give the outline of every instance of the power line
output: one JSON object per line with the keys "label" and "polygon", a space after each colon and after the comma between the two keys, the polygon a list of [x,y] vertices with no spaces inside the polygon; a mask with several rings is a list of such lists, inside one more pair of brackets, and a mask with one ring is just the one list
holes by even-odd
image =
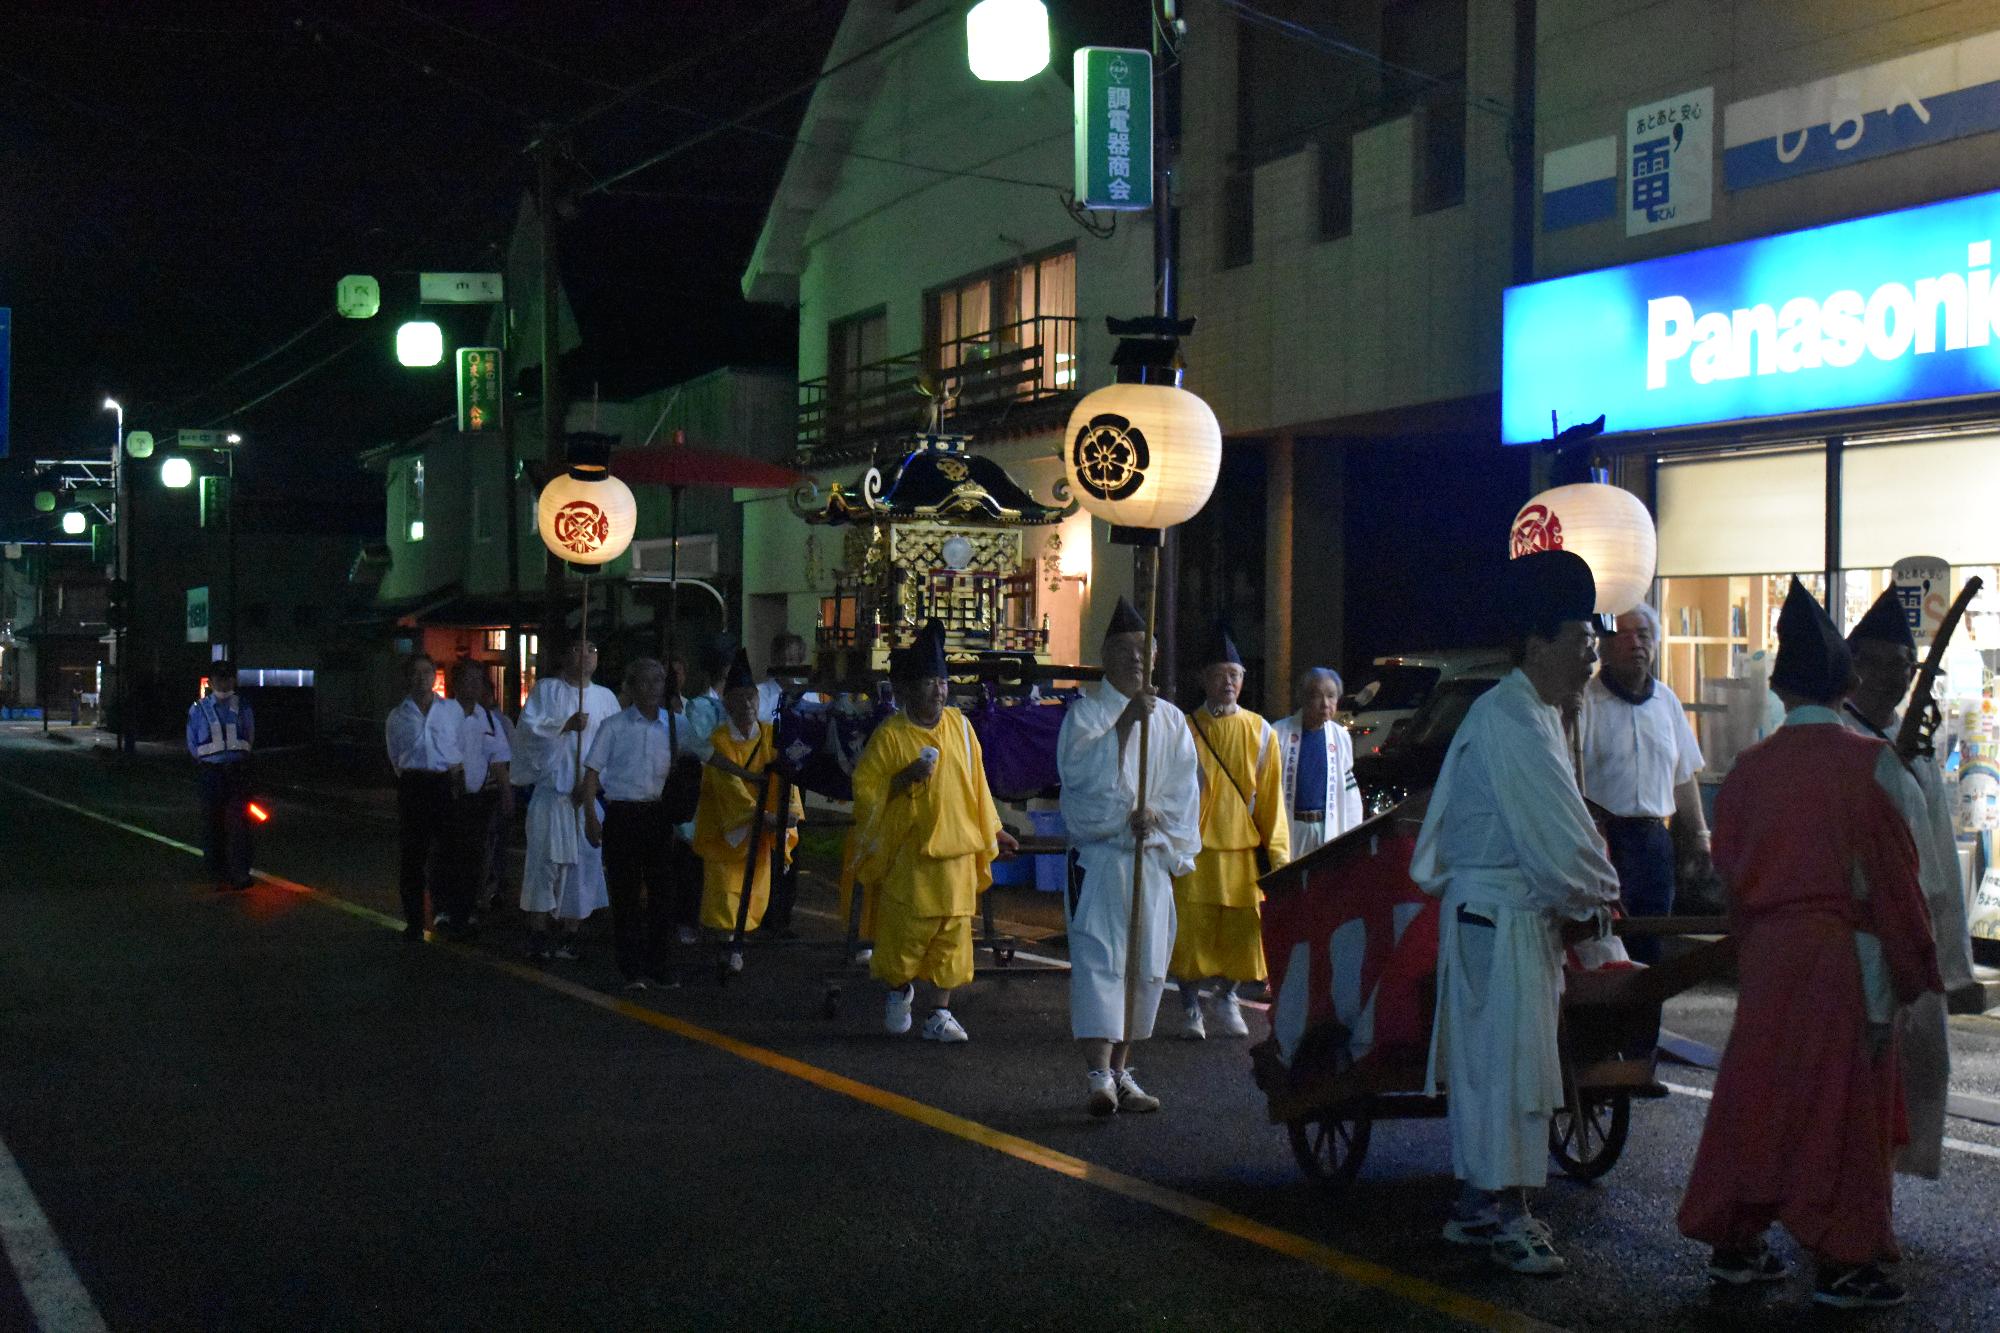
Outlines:
{"label": "power line", "polygon": [[223,414],[203,423],[201,429],[208,429],[222,424],[251,410],[274,397],[368,341],[372,331],[363,333],[265,393]]}
{"label": "power line", "polygon": [[583,195],[601,192],[618,182],[645,171],[690,150],[730,129],[747,128],[747,122],[817,86],[837,74],[926,29],[956,10],[946,8],[917,23],[822,71],[813,77],[789,88],[731,119],[712,126],[642,161],[594,183]]}

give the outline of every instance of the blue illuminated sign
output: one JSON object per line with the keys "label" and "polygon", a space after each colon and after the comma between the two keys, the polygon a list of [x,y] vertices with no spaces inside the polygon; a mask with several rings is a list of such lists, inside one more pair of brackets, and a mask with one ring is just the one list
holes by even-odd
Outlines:
{"label": "blue illuminated sign", "polygon": [[1993,242],[2000,234],[2000,191],[1646,262],[1510,288],[1504,297],[1502,439],[1511,445],[1549,438],[1552,410],[1564,427],[1605,414],[1607,432],[1631,432],[2000,393],[2000,299],[1992,278]]}

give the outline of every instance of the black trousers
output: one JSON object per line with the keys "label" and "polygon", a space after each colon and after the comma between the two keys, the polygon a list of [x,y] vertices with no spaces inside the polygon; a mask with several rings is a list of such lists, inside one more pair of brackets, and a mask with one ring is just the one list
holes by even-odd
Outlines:
{"label": "black trousers", "polygon": [[427,923],[425,900],[432,860],[437,857],[441,873],[445,862],[437,855],[447,841],[451,804],[449,775],[441,772],[408,771],[398,776],[399,868],[399,890],[405,922],[421,928]]}
{"label": "black trousers", "polygon": [[449,914],[456,925],[465,927],[476,909],[477,896],[485,874],[485,856],[492,814],[499,797],[498,791],[479,791],[450,799],[449,838],[440,909]]}
{"label": "black trousers", "polygon": [[675,910],[687,879],[684,860],[673,855],[678,839],[659,802],[607,801],[603,825],[603,862],[613,921],[615,960],[626,981],[663,976],[673,935]]}
{"label": "black trousers", "polygon": [[218,883],[236,887],[249,882],[251,857],[249,820],[247,808],[250,797],[249,760],[197,763],[198,779],[203,819],[205,860],[210,873]]}

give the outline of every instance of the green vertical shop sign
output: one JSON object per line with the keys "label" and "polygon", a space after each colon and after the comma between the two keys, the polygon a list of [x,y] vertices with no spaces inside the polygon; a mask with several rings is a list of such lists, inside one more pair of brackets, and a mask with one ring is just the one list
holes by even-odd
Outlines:
{"label": "green vertical shop sign", "polygon": [[474,433],[497,429],[501,423],[502,402],[500,349],[489,347],[462,347],[456,353],[458,417],[457,427],[460,432]]}
{"label": "green vertical shop sign", "polygon": [[1075,121],[1075,198],[1084,208],[1133,211],[1151,208],[1153,200],[1152,56],[1146,51],[1107,47],[1079,47],[1074,54]]}

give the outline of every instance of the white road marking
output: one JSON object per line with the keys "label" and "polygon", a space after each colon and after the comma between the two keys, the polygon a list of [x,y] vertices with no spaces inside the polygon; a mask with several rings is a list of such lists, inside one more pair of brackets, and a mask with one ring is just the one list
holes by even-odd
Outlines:
{"label": "white road marking", "polygon": [[[1942,1141],[1945,1147],[1973,1155],[2000,1160],[2000,1147],[1968,1141],[1947,1136]],[[1713,1092],[1709,1089],[1663,1081],[1663,1086],[1676,1093],[1704,1100],[1712,1100]]]}
{"label": "white road marking", "polygon": [[24,1179],[10,1150],[0,1141],[0,1239],[41,1333],[104,1333],[107,1327]]}

